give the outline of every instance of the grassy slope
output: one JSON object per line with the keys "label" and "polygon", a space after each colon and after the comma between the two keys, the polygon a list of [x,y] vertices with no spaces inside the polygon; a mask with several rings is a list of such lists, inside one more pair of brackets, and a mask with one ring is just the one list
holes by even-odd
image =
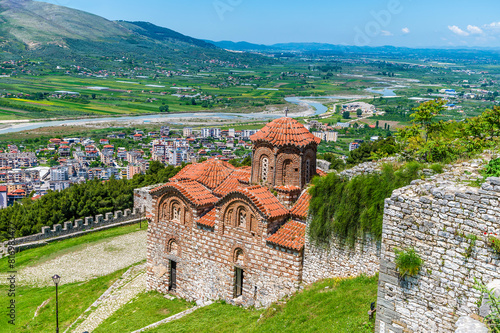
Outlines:
{"label": "grassy slope", "polygon": [[[157,292],[151,291],[140,295],[117,311],[110,317],[103,322],[94,332],[97,333],[120,332],[130,332],[142,328],[183,311],[194,305],[181,299],[169,300],[165,299],[163,295]],[[146,308],[148,313],[143,313]]]}
{"label": "grassy slope", "polygon": [[[16,256],[16,269],[18,270],[23,267],[36,264],[61,255],[65,254],[69,252],[78,250],[85,245],[109,238],[118,236],[134,232],[139,231],[139,224],[135,224],[122,227],[114,228],[102,231],[92,233],[82,236],[61,241],[52,243],[42,247],[31,249],[17,253]],[[9,271],[8,262],[8,258],[6,257],[0,259],[0,272],[4,272]],[[146,230],[148,225],[144,222],[142,225],[142,230]]]}
{"label": "grassy slope", "polygon": [[369,322],[367,314],[371,302],[375,301],[377,296],[377,285],[378,277],[358,277],[358,278],[339,281],[332,279],[319,282],[294,295],[285,305],[276,304],[264,311],[260,310],[245,309],[221,303],[217,303],[197,311],[179,320],[161,326],[150,332],[358,332],[373,332],[373,322]]}
{"label": "grassy slope", "polygon": [[[6,316],[2,314],[2,319],[0,323],[0,332],[51,332],[55,331],[55,287],[36,288],[24,287],[17,287],[16,294],[16,324],[14,328],[7,324]],[[76,283],[64,285],[59,288],[59,322],[61,332],[79,317],[83,312],[87,308],[115,282],[127,269],[123,269],[107,276],[97,278],[84,283]],[[7,298],[7,288],[4,286],[0,286],[0,304],[5,305],[11,300]],[[35,310],[47,300],[49,300],[48,304],[40,309],[37,317],[34,317]]]}

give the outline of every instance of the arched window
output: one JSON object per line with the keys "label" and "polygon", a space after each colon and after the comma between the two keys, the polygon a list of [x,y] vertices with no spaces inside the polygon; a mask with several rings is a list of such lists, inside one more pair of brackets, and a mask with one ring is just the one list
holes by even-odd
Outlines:
{"label": "arched window", "polygon": [[237,248],[234,253],[234,262],[239,265],[244,265],[244,253],[242,249],[241,248]]}
{"label": "arched window", "polygon": [[246,225],[247,217],[247,213],[244,207],[238,209],[237,222],[237,226],[239,227],[243,227]]}
{"label": "arched window", "polygon": [[233,209],[229,209],[226,213],[225,220],[225,224],[227,225],[231,225],[233,212]]}
{"label": "arched window", "polygon": [[261,181],[265,183],[268,181],[269,162],[269,160],[266,156],[261,159]]}
{"label": "arched window", "polygon": [[172,220],[176,221],[180,221],[181,215],[181,208],[179,203],[178,202],[174,202],[172,205],[172,206],[171,214]]}
{"label": "arched window", "polygon": [[306,172],[305,179],[306,183],[309,183],[311,175],[311,162],[312,161],[308,160],[306,162]]}
{"label": "arched window", "polygon": [[282,180],[283,184],[284,185],[288,185],[292,184],[293,180],[293,174],[292,161],[289,159],[288,159],[284,161],[282,170],[283,174]]}
{"label": "arched window", "polygon": [[169,243],[168,249],[169,253],[177,256],[178,254],[178,249],[179,249],[178,245],[176,241],[172,239]]}

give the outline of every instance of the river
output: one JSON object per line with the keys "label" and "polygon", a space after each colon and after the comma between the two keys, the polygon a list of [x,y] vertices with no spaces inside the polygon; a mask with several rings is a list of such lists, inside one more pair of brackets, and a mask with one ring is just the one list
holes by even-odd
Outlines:
{"label": "river", "polygon": [[[280,117],[283,115],[256,113],[219,113],[202,112],[198,113],[179,113],[159,114],[140,116],[134,116],[114,117],[86,119],[64,120],[57,121],[35,122],[20,123],[12,124],[7,127],[0,129],[0,134],[12,133],[46,127],[66,126],[105,122],[124,122],[141,120],[145,122],[164,118],[166,123],[170,119],[196,118],[205,119],[217,118],[226,119],[271,119]],[[346,99],[361,98],[364,96],[310,96],[308,97],[291,97],[285,98],[286,102],[297,104],[307,104],[315,109],[315,115],[319,115],[328,111],[327,107],[318,102],[310,101],[313,99],[337,99],[335,100]]]}

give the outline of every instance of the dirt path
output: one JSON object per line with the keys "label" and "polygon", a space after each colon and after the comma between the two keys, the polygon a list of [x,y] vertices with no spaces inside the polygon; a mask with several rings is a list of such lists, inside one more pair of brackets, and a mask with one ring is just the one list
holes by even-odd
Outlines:
{"label": "dirt path", "polygon": [[47,261],[38,265],[21,269],[18,276],[20,284],[24,285],[45,286],[52,285],[51,276],[58,274],[61,278],[61,284],[85,281],[93,278],[110,274],[118,270],[122,269],[146,259],[146,231],[140,231],[117,237],[91,244],[83,248]]}

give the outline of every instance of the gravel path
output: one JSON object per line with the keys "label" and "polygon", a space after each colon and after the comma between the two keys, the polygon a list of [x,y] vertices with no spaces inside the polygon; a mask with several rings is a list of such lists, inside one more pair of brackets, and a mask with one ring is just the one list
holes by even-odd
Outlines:
{"label": "gravel path", "polygon": [[61,276],[60,284],[87,281],[93,278],[107,275],[146,259],[146,231],[139,231],[100,242],[96,244],[90,244],[86,248],[70,253],[66,254],[43,263],[32,267],[27,267],[21,270],[18,275],[18,283],[22,285],[27,285],[44,286],[53,285],[51,278],[55,273]]}
{"label": "gravel path", "polygon": [[97,328],[103,321],[109,317],[116,311],[135,297],[146,290],[146,276],[145,271],[146,263],[129,269],[124,275],[95,302],[92,305],[83,315],[84,321],[73,330],[73,332],[91,332]]}

